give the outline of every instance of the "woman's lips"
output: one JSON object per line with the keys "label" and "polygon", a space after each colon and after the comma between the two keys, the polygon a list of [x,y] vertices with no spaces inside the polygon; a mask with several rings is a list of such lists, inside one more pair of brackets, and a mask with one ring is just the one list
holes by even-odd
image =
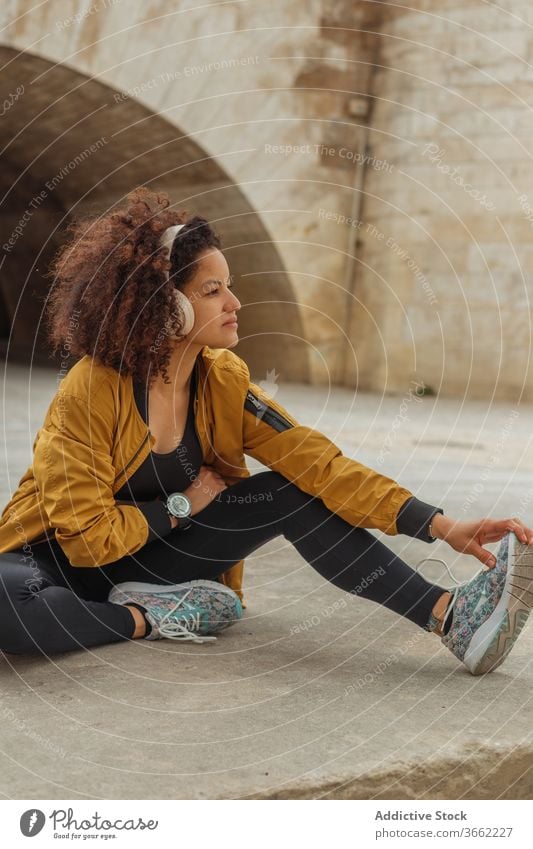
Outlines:
{"label": "woman's lips", "polygon": [[223,326],[227,326],[234,327],[238,326],[238,324],[237,320],[232,320],[232,321],[224,323]]}

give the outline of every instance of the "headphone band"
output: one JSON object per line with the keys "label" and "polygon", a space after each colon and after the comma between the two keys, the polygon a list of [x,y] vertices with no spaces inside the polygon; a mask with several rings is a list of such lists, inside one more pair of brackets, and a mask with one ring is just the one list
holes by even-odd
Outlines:
{"label": "headphone band", "polygon": [[176,236],[181,229],[186,225],[184,224],[180,224],[178,225],[174,225],[169,227],[164,230],[160,238],[160,242],[161,246],[165,248],[167,253],[167,258],[170,260],[171,253],[173,244]]}
{"label": "headphone band", "polygon": [[[178,303],[182,310],[184,317],[184,324],[181,335],[186,336],[192,329],[194,325],[194,311],[190,300],[179,289],[175,288],[175,296]],[[160,245],[166,249],[167,257],[170,260],[173,243],[176,236],[185,224],[180,224],[166,228],[163,232],[160,238]],[[166,273],[168,280],[170,274]]]}

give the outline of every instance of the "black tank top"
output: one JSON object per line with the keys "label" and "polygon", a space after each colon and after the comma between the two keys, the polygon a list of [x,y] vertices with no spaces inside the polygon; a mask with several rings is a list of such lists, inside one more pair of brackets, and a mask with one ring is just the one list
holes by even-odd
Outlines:
{"label": "black tank top", "polygon": [[[195,368],[191,378],[189,403],[185,431],[180,445],[171,451],[163,454],[152,451],[141,465],[115,495],[115,500],[134,500],[145,501],[157,498],[165,499],[171,492],[180,492],[188,488],[197,476],[203,461],[201,447],[196,434],[194,422],[194,398],[196,393]],[[144,421],[148,424],[147,403],[147,387],[137,380],[133,381],[135,402]]]}

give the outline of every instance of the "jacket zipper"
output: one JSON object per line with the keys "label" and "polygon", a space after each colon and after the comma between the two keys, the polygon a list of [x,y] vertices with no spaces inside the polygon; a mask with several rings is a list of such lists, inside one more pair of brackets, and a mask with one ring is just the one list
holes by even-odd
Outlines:
{"label": "jacket zipper", "polygon": [[248,390],[244,406],[248,411],[253,413],[257,417],[262,419],[276,430],[280,432],[293,427],[295,425],[287,419],[270,405],[260,399],[250,390]]}
{"label": "jacket zipper", "polygon": [[195,396],[193,402],[193,425],[196,437],[201,449],[202,457],[202,464],[204,459],[203,454],[203,446],[197,428],[196,422],[198,406],[198,399],[199,377],[198,363],[199,362],[195,361]]}

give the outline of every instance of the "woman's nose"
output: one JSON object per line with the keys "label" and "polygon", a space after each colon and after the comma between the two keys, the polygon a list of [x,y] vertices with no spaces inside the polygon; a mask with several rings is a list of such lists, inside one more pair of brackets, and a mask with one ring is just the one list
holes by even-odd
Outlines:
{"label": "woman's nose", "polygon": [[234,294],[230,292],[229,294],[230,296],[229,302],[229,306],[227,305],[228,312],[229,311],[234,310],[238,310],[242,307],[238,299]]}

